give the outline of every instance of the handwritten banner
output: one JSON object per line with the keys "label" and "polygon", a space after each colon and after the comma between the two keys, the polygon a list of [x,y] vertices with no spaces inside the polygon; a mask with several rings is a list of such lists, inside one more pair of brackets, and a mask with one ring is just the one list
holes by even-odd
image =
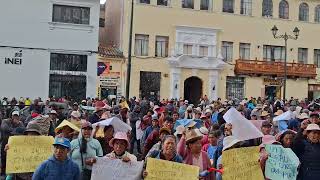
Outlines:
{"label": "handwritten banner", "polygon": [[266,177],[270,179],[283,180],[296,180],[297,175],[298,173],[297,169],[300,163],[298,158],[293,151],[289,148],[284,148],[280,145],[266,145],[266,151],[267,151],[269,155],[268,159],[266,163],[265,173]]}
{"label": "handwritten banner", "polygon": [[9,146],[9,150],[7,152],[7,156],[6,173],[17,173],[34,172],[39,165],[53,155],[52,149],[52,145],[54,141],[53,137],[49,136],[11,136],[8,142]]}
{"label": "handwritten banner", "polygon": [[246,147],[244,148],[239,148],[228,150],[223,152],[222,157],[222,163],[224,168],[224,172],[222,176],[224,180],[264,180],[264,177],[258,161],[259,159],[259,147]]}
{"label": "handwritten banner", "polygon": [[156,159],[151,158],[147,158],[147,165],[146,170],[148,173],[147,177],[144,179],[149,180],[187,180],[185,179],[192,180],[198,180],[199,178],[199,167],[195,166],[188,165],[180,163],[176,163],[174,162]]}
{"label": "handwritten banner", "polygon": [[92,172],[91,180],[140,180],[142,176],[143,166],[143,161],[131,162],[126,163],[118,159],[110,160],[112,159],[102,158],[98,158],[96,163],[93,165]]}

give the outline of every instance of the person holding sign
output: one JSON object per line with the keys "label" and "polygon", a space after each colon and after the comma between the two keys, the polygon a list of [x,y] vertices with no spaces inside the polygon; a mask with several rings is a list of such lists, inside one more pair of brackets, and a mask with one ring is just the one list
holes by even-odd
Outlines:
{"label": "person holding sign", "polygon": [[57,137],[53,145],[54,149],[54,153],[52,157],[42,163],[33,174],[32,180],[79,180],[80,178],[80,173],[79,166],[68,157],[68,153],[69,153],[71,147],[70,142],[69,140],[65,138],[61,138]]}
{"label": "person holding sign", "polygon": [[[197,166],[200,168],[200,172],[207,170],[211,168],[211,163],[207,153],[201,150],[202,146],[201,142],[202,138],[202,135],[198,129],[190,129],[192,130],[188,130],[185,134],[183,134],[177,147],[178,154],[183,157],[183,162],[186,164]],[[215,179],[213,173],[212,173],[207,176],[202,178],[202,179],[207,180],[211,180]]]}

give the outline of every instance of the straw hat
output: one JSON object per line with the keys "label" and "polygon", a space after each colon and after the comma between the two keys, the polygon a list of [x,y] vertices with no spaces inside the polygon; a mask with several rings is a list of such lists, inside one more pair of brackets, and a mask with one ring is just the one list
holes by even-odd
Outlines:
{"label": "straw hat", "polygon": [[186,133],[186,143],[190,143],[189,142],[202,139],[202,135],[203,136],[198,129],[190,129],[192,130],[188,130]]}
{"label": "straw hat", "polygon": [[176,132],[174,134],[175,136],[183,134],[184,130],[185,132],[185,127],[183,125],[179,125],[178,127],[177,125]]}
{"label": "straw hat", "polygon": [[307,113],[303,113],[297,117],[299,118],[297,119],[302,119],[300,120],[305,119],[309,119],[309,117]]}
{"label": "straw hat", "polygon": [[57,133],[64,127],[67,126],[74,130],[78,132],[80,132],[80,128],[78,127],[74,124],[66,120],[63,120],[60,124],[55,130],[56,134]]}
{"label": "straw hat", "polygon": [[228,136],[224,138],[223,141],[223,151],[231,147],[241,141],[237,139],[233,136]]}
{"label": "straw hat", "polygon": [[270,115],[271,114],[266,111],[263,111],[260,116],[263,117]]}
{"label": "straw hat", "polygon": [[315,124],[309,124],[306,129],[306,131],[320,131],[320,129],[319,125]]}

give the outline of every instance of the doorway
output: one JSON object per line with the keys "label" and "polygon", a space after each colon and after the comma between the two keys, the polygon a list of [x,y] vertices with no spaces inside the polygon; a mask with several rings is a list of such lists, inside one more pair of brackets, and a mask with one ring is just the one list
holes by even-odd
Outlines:
{"label": "doorway", "polygon": [[198,105],[199,102],[201,97],[202,97],[202,80],[200,78],[193,76],[191,77],[190,77],[184,81],[184,99],[189,101],[190,104]]}
{"label": "doorway", "polygon": [[265,86],[265,95],[267,99],[272,101],[276,99],[277,98],[281,98],[281,86]]}

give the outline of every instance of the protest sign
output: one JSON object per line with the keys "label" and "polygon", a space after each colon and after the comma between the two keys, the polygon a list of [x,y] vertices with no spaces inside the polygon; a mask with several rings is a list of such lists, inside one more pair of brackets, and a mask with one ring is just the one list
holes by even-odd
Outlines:
{"label": "protest sign", "polygon": [[298,158],[293,151],[289,148],[284,148],[280,145],[266,145],[266,151],[267,151],[269,155],[268,159],[266,163],[265,173],[266,177],[270,179],[283,180],[296,180],[297,175],[298,173],[297,169],[299,165],[299,160]]}
{"label": "protest sign", "polygon": [[260,130],[262,126],[262,123],[266,120],[250,120],[250,121],[256,128]]}
{"label": "protest sign", "polygon": [[234,108],[230,108],[225,114],[223,117],[227,123],[231,123],[232,125],[232,135],[237,139],[241,141],[258,138],[263,137],[263,135],[261,131],[255,127],[256,126],[247,119],[239,112]]}
{"label": "protest sign", "polygon": [[142,175],[143,165],[143,161],[129,162],[123,162],[122,160],[116,159],[101,158],[97,158],[97,162],[93,165],[92,172],[91,180],[140,180]]}
{"label": "protest sign", "polygon": [[259,147],[247,147],[243,148],[239,148],[228,150],[223,152],[222,157],[222,163],[224,168],[224,172],[222,176],[223,180],[236,180],[234,179],[241,180],[264,180],[264,177],[258,161],[259,159]]}
{"label": "protest sign", "polygon": [[39,165],[45,160],[46,160],[53,155],[52,149],[52,145],[54,141],[53,137],[49,136],[11,136],[8,142],[9,146],[9,150],[7,152],[7,156],[6,173],[17,173],[34,172]]}
{"label": "protest sign", "polygon": [[199,167],[195,166],[187,165],[185,164],[168,161],[150,158],[148,158],[147,161],[147,165],[146,170],[148,173],[147,177],[144,179],[149,180],[187,180],[185,179],[192,180],[198,180],[199,178]]}

